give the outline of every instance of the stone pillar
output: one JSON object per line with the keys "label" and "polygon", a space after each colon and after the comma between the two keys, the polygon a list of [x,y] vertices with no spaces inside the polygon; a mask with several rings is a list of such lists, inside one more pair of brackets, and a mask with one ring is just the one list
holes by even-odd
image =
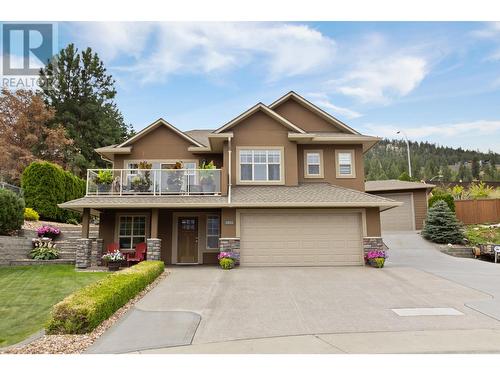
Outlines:
{"label": "stone pillar", "polygon": [[77,244],[75,264],[75,268],[87,268],[91,266],[92,239],[87,238],[81,238],[76,240]]}
{"label": "stone pillar", "polygon": [[[239,254],[240,252],[240,238],[235,237],[233,238],[219,238],[219,251],[222,252],[231,252]],[[239,260],[235,263],[239,265]]]}
{"label": "stone pillar", "polygon": [[363,246],[364,254],[365,254],[370,251],[375,251],[388,250],[387,246],[384,243],[382,238],[380,237],[364,237],[363,240]]}
{"label": "stone pillar", "polygon": [[98,266],[102,266],[103,247],[103,239],[98,238],[95,242],[96,244],[96,265]]}
{"label": "stone pillar", "polygon": [[146,240],[147,246],[147,252],[146,259],[149,260],[161,260],[161,239],[157,238],[149,238]]}

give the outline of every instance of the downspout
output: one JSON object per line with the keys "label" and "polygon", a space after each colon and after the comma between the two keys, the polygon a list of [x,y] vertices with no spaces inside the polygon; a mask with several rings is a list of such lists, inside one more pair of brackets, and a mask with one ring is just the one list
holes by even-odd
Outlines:
{"label": "downspout", "polygon": [[228,164],[228,204],[231,204],[231,194],[232,180],[231,176],[232,166],[232,152],[231,137],[229,137],[228,140],[228,159],[229,157]]}

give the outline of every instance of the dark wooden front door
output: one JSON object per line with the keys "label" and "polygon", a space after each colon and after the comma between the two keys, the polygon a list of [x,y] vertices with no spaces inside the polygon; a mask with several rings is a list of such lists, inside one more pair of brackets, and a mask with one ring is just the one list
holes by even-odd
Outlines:
{"label": "dark wooden front door", "polygon": [[178,220],[178,263],[198,263],[198,217],[180,217]]}

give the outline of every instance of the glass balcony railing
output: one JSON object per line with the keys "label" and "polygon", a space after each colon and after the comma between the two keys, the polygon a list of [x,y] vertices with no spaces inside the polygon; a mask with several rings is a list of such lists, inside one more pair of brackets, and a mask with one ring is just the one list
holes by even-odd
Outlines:
{"label": "glass balcony railing", "polygon": [[221,169],[89,169],[87,172],[87,195],[94,196],[98,195],[113,196],[140,195],[221,195]]}

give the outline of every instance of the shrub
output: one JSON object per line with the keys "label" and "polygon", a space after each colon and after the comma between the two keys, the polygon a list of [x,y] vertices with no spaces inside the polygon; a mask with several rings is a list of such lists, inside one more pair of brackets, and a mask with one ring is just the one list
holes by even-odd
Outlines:
{"label": "shrub", "polygon": [[55,259],[59,258],[58,250],[55,245],[50,241],[41,241],[39,240],[34,243],[35,247],[30,253],[30,258],[38,260],[48,260]]}
{"label": "shrub", "polygon": [[47,225],[43,225],[43,226],[37,229],[37,233],[38,237],[45,237],[54,239],[55,238],[60,235],[61,232],[59,228]]}
{"label": "shrub", "polygon": [[79,225],[79,221],[75,218],[70,218],[66,220],[66,223],[69,224],[75,225]]}
{"label": "shrub", "polygon": [[219,261],[219,263],[222,269],[226,269],[226,270],[234,268],[235,262],[233,259],[229,258],[221,258]]}
{"label": "shrub", "polygon": [[164,271],[164,263],[160,261],[144,261],[134,266],[107,276],[99,281],[83,288],[70,295],[54,306],[51,317],[45,328],[48,334],[81,334],[90,332],[140,292]]}
{"label": "shrub", "polygon": [[427,239],[439,244],[450,243],[454,244],[459,243],[463,243],[464,239],[460,224],[456,218],[455,213],[451,211],[447,203],[443,200],[439,200],[429,209],[422,233],[423,237]]}
{"label": "shrub", "polygon": [[472,183],[469,187],[469,193],[472,198],[472,199],[476,199],[487,198],[492,194],[493,194],[494,190],[491,186],[485,185],[484,181],[479,183]]}
{"label": "shrub", "polygon": [[33,209],[28,207],[29,208],[25,208],[24,213],[24,220],[29,221],[37,221],[39,220],[39,216],[38,212]]}
{"label": "shrub", "polygon": [[17,230],[21,228],[24,222],[24,213],[25,205],[24,200],[10,190],[0,189],[0,235],[9,235],[12,231]]}
{"label": "shrub", "polygon": [[453,197],[451,194],[445,193],[436,194],[432,193],[434,194],[429,198],[428,205],[430,209],[436,202],[441,200],[445,201],[449,208],[452,212],[455,212],[455,205]]}
{"label": "shrub", "polygon": [[78,219],[81,215],[66,210],[60,209],[57,204],[84,196],[85,192],[85,181],[81,179],[69,172],[65,171],[59,166],[55,164],[47,162],[33,162],[23,171],[21,182],[27,206],[31,207],[39,213],[40,217],[44,219],[64,222],[70,218]]}

